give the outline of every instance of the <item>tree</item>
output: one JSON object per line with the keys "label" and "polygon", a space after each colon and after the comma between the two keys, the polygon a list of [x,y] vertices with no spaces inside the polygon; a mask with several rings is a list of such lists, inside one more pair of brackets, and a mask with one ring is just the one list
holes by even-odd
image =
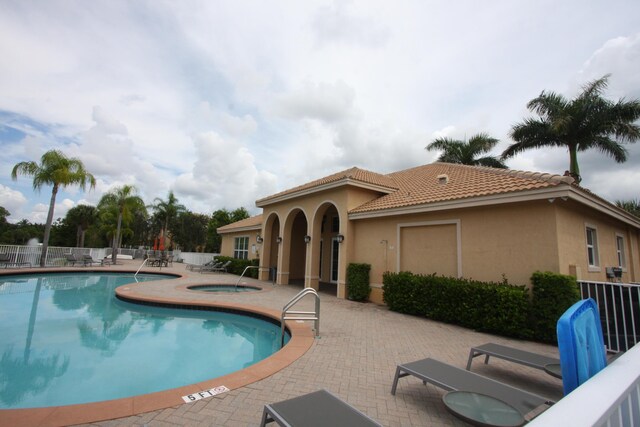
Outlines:
{"label": "tree", "polygon": [[82,204],[69,209],[65,218],[65,221],[76,228],[76,247],[84,248],[86,230],[92,225],[96,223],[98,218],[98,212],[96,207]]}
{"label": "tree", "polygon": [[[151,206],[155,213],[165,220],[162,231],[162,238],[167,238],[170,223],[177,218],[180,213],[186,212],[186,207],[183,205],[178,203],[178,199],[174,195],[173,191],[169,191],[166,201],[159,198],[154,199],[155,204]],[[172,246],[172,237],[170,237],[170,246]]]}
{"label": "tree", "polygon": [[484,166],[498,168],[508,168],[499,158],[492,156],[477,157],[489,152],[496,146],[499,140],[491,137],[484,133],[480,133],[472,136],[467,142],[444,137],[437,138],[425,148],[429,151],[436,150],[444,151],[439,157],[438,161],[443,162],[477,166]]}
{"label": "tree", "polygon": [[[121,245],[122,231],[123,224],[126,225],[133,219],[134,212],[139,209],[145,209],[144,203],[140,197],[136,195],[136,188],[132,185],[123,185],[112,190],[103,196],[98,205],[98,209],[101,213],[100,216],[104,224],[110,225],[109,230],[109,234],[112,238],[112,263],[116,263],[118,249]],[[114,218],[115,220],[115,230],[114,227]]]}
{"label": "tree", "polygon": [[194,252],[200,247],[204,246],[206,239],[207,224],[208,224],[210,218],[206,215],[186,211],[178,216],[177,221],[177,226],[171,231],[176,243],[180,246],[183,251],[190,252]]}
{"label": "tree", "polygon": [[240,207],[231,212],[224,208],[214,211],[210,220],[207,226],[207,240],[205,250],[208,252],[219,253],[221,248],[221,237],[217,232],[217,228],[245,219],[249,217],[248,211],[243,207]]}
{"label": "tree", "polygon": [[18,175],[25,175],[33,177],[33,186],[34,190],[39,191],[43,185],[53,185],[52,192],[47,219],[45,226],[40,263],[40,267],[45,267],[46,257],[53,218],[56,196],[60,187],[65,188],[71,185],[78,185],[84,190],[88,182],[92,190],[95,186],[96,182],[94,176],[85,170],[83,163],[78,158],[69,158],[58,150],[51,150],[43,154],[40,165],[32,161],[26,162],[21,162],[15,165],[11,174],[13,180],[16,180]]}
{"label": "tree", "polygon": [[557,93],[544,91],[527,104],[528,109],[537,114],[539,118],[528,118],[512,127],[511,136],[515,143],[509,146],[502,154],[503,160],[530,149],[549,147],[562,147],[568,149],[570,158],[569,173],[578,183],[582,180],[578,163],[577,153],[591,149],[597,149],[621,163],[627,160],[627,150],[622,144],[626,142],[635,143],[640,137],[640,127],[633,123],[640,118],[640,100],[627,101],[623,99],[614,102],[603,98],[601,94],[607,86],[609,74],[588,83],[584,86],[582,91],[576,98],[569,100]]}
{"label": "tree", "polygon": [[636,217],[640,218],[640,199],[634,199],[630,200],[619,200],[615,201],[615,205],[625,210]]}

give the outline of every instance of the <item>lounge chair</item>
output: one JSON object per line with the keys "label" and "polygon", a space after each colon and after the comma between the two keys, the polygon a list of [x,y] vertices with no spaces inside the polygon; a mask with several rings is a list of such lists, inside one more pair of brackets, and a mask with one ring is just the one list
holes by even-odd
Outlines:
{"label": "lounge chair", "polygon": [[91,255],[83,255],[82,261],[84,266],[90,266],[94,264],[101,265],[99,266],[111,265],[111,264],[110,260],[100,259],[102,260],[94,260]]}
{"label": "lounge chair", "polygon": [[202,267],[212,266],[216,264],[220,264],[221,265],[223,263],[220,263],[214,259],[211,260],[203,264],[188,264],[186,265],[186,269],[192,271],[199,271]]}
{"label": "lounge chair", "polygon": [[409,363],[398,365],[391,390],[391,394],[395,395],[399,378],[411,375],[420,379],[426,384],[427,382],[448,391],[464,391],[488,396],[507,404],[520,413],[523,419],[528,421],[541,413],[554,403],[548,399],[477,374],[430,358],[428,358]]}
{"label": "lounge chair", "polygon": [[84,264],[83,259],[78,256],[74,254],[66,254],[65,257],[65,266],[72,265],[70,266],[75,266],[76,263],[85,265]]}
{"label": "lounge chair", "polygon": [[224,264],[216,266],[209,267],[205,267],[200,270],[201,273],[206,272],[218,272],[227,273],[227,269],[232,262],[233,261],[229,260],[224,263]]}
{"label": "lounge chair", "polygon": [[478,356],[485,355],[485,359],[484,363],[487,365],[491,356],[545,371],[549,374],[561,379],[560,366],[560,359],[550,357],[494,343],[487,343],[480,346],[471,348],[466,369],[470,371],[473,359]]}
{"label": "lounge chair", "polygon": [[12,260],[12,259],[9,254],[2,253],[1,255],[0,253],[0,265],[4,265],[5,268],[8,268],[10,266],[26,266],[31,267],[31,263],[29,262],[19,262]]}
{"label": "lounge chair", "polygon": [[381,425],[347,403],[325,390],[321,390],[276,403],[264,405],[261,427],[274,421],[281,426],[291,426],[314,427],[325,426],[340,427],[381,426]]}

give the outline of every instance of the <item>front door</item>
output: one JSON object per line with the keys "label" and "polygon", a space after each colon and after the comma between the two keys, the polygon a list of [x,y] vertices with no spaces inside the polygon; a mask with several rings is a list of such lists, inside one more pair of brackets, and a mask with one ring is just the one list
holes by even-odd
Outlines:
{"label": "front door", "polygon": [[338,279],[338,269],[339,247],[339,243],[336,237],[332,238],[331,257],[331,272],[330,283],[337,283]]}

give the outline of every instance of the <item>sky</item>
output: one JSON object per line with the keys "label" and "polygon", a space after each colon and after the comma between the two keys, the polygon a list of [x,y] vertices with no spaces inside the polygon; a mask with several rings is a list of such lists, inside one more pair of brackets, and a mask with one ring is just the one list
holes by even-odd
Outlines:
{"label": "sky", "polygon": [[[147,204],[172,192],[192,212],[207,214],[219,209],[247,208],[251,214],[259,213],[254,200],[354,166],[383,174],[434,162],[440,153],[424,149],[437,136],[463,140],[481,131],[501,140],[492,154],[499,155],[510,143],[510,127],[531,115],[525,104],[546,89],[573,98],[587,82],[611,73],[605,96],[613,100],[640,98],[640,2],[636,0],[496,1],[367,0],[339,1],[234,1],[0,0],[0,204],[10,212],[9,221],[45,222],[52,189],[47,186],[34,193],[30,176],[11,180],[12,167],[20,161],[39,161],[43,153],[54,148],[81,160],[98,182],[91,192],[71,186],[58,193],[54,218],[61,218],[78,203],[95,205],[108,190],[132,183]],[[640,198],[640,143],[627,145],[629,160],[622,165],[594,150],[578,154],[584,187],[611,201]],[[569,154],[561,148],[529,151],[507,161],[509,168],[562,174],[569,166]]]}

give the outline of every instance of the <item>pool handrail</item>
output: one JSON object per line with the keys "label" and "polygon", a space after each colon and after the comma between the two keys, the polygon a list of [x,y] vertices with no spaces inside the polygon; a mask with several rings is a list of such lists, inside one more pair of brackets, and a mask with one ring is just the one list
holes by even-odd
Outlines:
{"label": "pool handrail", "polygon": [[[314,320],[315,337],[319,337],[320,307],[320,299],[318,293],[314,288],[309,287],[302,290],[287,303],[283,308],[281,316],[281,347],[284,347],[285,320]],[[313,312],[303,311],[290,311],[291,308],[304,297],[310,294],[315,297],[315,309]],[[288,316],[288,314],[292,314],[297,316]]]}
{"label": "pool handrail", "polygon": [[238,279],[235,284],[234,291],[237,291],[237,287],[240,281],[245,274],[248,269],[255,268],[261,268],[258,266],[247,266],[244,270],[243,272]]}
{"label": "pool handrail", "polygon": [[142,268],[148,260],[148,258],[145,258],[138,269],[137,270],[135,274],[134,273],[134,277],[135,279],[137,275]]}

